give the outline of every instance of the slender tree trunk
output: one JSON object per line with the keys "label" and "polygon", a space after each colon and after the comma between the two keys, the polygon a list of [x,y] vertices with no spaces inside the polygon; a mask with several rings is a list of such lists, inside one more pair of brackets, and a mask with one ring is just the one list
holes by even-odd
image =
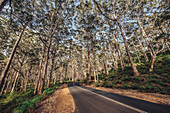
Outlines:
{"label": "slender tree trunk", "polygon": [[89,77],[89,81],[91,81],[91,71],[90,58],[90,52],[88,38],[87,41],[87,46],[88,58],[88,71]]}
{"label": "slender tree trunk", "polygon": [[96,77],[96,58],[95,53],[93,40],[91,40],[92,47],[93,59],[93,74],[95,82],[97,82]]}
{"label": "slender tree trunk", "polygon": [[26,75],[25,80],[24,91],[26,94],[27,90],[27,86],[30,75],[31,76],[32,64],[29,70],[28,69],[27,76]]}
{"label": "slender tree trunk", "polygon": [[145,61],[148,62],[149,61],[148,56],[147,56],[145,51],[146,51],[144,48],[144,47],[139,39],[137,37],[140,47],[141,45],[141,49],[144,55]]}
{"label": "slender tree trunk", "polygon": [[96,74],[97,74],[97,81],[99,81],[98,74],[98,70]]}
{"label": "slender tree trunk", "polygon": [[13,47],[12,51],[9,58],[4,70],[2,73],[0,80],[0,90],[1,90],[3,86],[4,80],[7,74],[11,64],[13,58],[16,50],[21,39],[25,29],[28,23],[26,23],[24,27],[20,33],[20,34],[17,41],[16,41],[14,46]]}
{"label": "slender tree trunk", "polygon": [[106,76],[108,75],[108,69],[107,64],[106,51],[104,41],[104,36],[102,32],[102,36],[103,46],[103,52],[104,56],[103,54],[104,58],[103,57],[104,68]]}
{"label": "slender tree trunk", "polygon": [[12,89],[10,93],[14,93],[13,92],[15,88],[16,84],[19,74],[19,72],[17,72],[13,85]]}
{"label": "slender tree trunk", "polygon": [[[0,94],[0,98],[3,93],[7,82],[7,78],[6,78],[2,88]],[[8,78],[9,76],[9,72],[7,76]]]}
{"label": "slender tree trunk", "polygon": [[147,45],[149,48],[149,49],[151,56],[154,56],[155,54],[155,52],[152,45],[151,44],[145,31],[140,20],[139,16],[138,15],[137,19],[139,27],[141,28],[142,34],[145,40]]}
{"label": "slender tree trunk", "polygon": [[76,69],[74,65],[74,77],[73,78],[75,79],[73,79],[75,82],[76,74]]}
{"label": "slender tree trunk", "polygon": [[134,44],[133,39],[132,41],[133,47],[136,53],[137,57],[139,63],[141,64],[141,60],[140,60],[138,52],[139,52],[136,48]]}
{"label": "slender tree trunk", "polygon": [[154,55],[151,60],[151,66],[149,70],[149,72],[153,72],[154,64],[156,57],[156,55]]}
{"label": "slender tree trunk", "polygon": [[34,95],[35,94],[37,94],[38,90],[38,86],[40,83],[39,84],[40,80],[41,74],[43,59],[43,56],[41,56],[41,58],[39,66],[38,74],[37,79],[35,83]]}
{"label": "slender tree trunk", "polygon": [[124,34],[125,34],[124,30],[120,23],[118,19],[116,19],[116,20],[121,31],[121,34],[124,40],[125,47],[127,54],[129,58],[130,63],[133,70],[135,76],[139,76],[140,75],[137,69],[131,56],[129,50],[126,40],[126,38]]}
{"label": "slender tree trunk", "polygon": [[47,48],[47,51],[45,61],[43,73],[43,75],[41,79],[42,79],[41,82],[42,83],[40,88],[40,92],[38,93],[42,94],[44,88],[46,75],[47,73],[47,69],[49,57],[49,54],[51,46],[52,40],[52,35],[50,38],[49,44]]}
{"label": "slender tree trunk", "polygon": [[[51,70],[50,71],[48,80],[47,84],[47,88],[49,88],[50,84],[53,71],[54,65],[54,59],[53,57],[52,59]],[[54,57],[54,55],[52,56]]]}
{"label": "slender tree trunk", "polygon": [[[119,44],[118,38],[113,34],[114,41],[116,45],[116,50],[117,48],[118,55],[120,62],[122,70],[123,73],[124,71],[124,65],[125,67],[124,62],[121,51],[118,44]],[[117,38],[117,42],[116,40]]]}
{"label": "slender tree trunk", "polygon": [[66,63],[65,68],[65,77],[64,78],[66,82],[67,80],[67,71],[68,65]]}
{"label": "slender tree trunk", "polygon": [[8,81],[5,92],[3,93],[7,94],[9,92],[10,84],[11,86],[12,77],[14,74],[13,70],[12,72],[11,70],[9,77],[8,76]]}
{"label": "slender tree trunk", "polygon": [[115,71],[118,67],[117,59],[116,58],[114,49],[115,49],[113,46],[111,40],[109,44],[110,44],[109,51],[113,54],[111,56],[113,60],[114,67]]}

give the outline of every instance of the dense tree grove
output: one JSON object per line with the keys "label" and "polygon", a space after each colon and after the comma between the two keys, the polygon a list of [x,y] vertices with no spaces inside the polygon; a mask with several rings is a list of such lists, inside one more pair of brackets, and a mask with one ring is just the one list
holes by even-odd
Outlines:
{"label": "dense tree grove", "polygon": [[1,2],[0,7],[0,87],[1,95],[11,93],[15,91],[22,91],[27,92],[28,85],[34,86],[34,94],[41,94],[45,87],[49,87],[51,83],[55,84],[58,81],[74,81],[86,79],[95,81],[96,83],[99,79],[99,75],[103,73],[106,77],[110,76],[109,69],[125,71],[125,67],[129,67],[133,71],[132,76],[142,76],[143,72],[137,66],[144,65],[149,67],[146,73],[153,73],[155,61],[158,55],[165,52],[169,54],[169,41],[170,16],[169,9],[170,11],[169,0],[12,0],[4,6]]}

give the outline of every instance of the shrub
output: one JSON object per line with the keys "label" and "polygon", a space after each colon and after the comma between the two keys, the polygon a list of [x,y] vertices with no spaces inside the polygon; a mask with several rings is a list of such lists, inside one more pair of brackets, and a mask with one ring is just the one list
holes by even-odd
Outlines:
{"label": "shrub", "polygon": [[28,100],[24,102],[20,104],[18,104],[20,105],[16,107],[13,111],[15,113],[22,113],[26,111],[26,109],[30,108],[34,108],[34,104],[35,103],[31,102],[31,100]]}
{"label": "shrub", "polygon": [[109,82],[107,82],[104,87],[108,88],[112,88],[113,86],[113,84]]}
{"label": "shrub", "polygon": [[129,88],[129,85],[127,84],[122,84],[122,88],[127,89]]}
{"label": "shrub", "polygon": [[104,85],[106,84],[102,83],[101,82],[100,87],[104,87]]}
{"label": "shrub", "polygon": [[97,82],[93,84],[97,87],[99,87],[99,83]]}
{"label": "shrub", "polygon": [[54,93],[54,90],[51,88],[47,88],[49,89],[46,89],[42,92],[45,94],[50,94]]}

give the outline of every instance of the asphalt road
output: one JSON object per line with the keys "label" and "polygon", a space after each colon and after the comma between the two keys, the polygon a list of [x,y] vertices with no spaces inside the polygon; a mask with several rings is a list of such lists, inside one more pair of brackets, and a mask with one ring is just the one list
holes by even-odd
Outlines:
{"label": "asphalt road", "polygon": [[69,89],[75,101],[76,107],[75,113],[147,113],[145,112],[152,113],[170,113],[170,106],[166,106],[149,102],[141,100],[115,94],[99,90],[85,87],[83,86],[77,86],[73,85],[75,86],[69,86]]}

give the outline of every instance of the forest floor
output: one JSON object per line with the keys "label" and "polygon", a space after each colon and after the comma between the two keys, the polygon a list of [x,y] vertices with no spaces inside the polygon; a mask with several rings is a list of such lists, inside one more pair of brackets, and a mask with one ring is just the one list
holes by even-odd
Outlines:
{"label": "forest floor", "polygon": [[73,97],[72,97],[68,88],[66,84],[64,85],[56,91],[48,98],[44,100],[39,103],[38,103],[37,107],[38,107],[36,111],[34,112],[39,113],[73,113],[75,109],[75,105]]}
{"label": "forest floor", "polygon": [[147,93],[139,92],[135,90],[131,90],[117,89],[107,88],[101,87],[97,87],[93,85],[84,85],[84,86],[100,90],[109,92],[121,95],[130,97],[138,99],[147,101],[151,102],[165,105],[169,105],[170,107],[170,95],[166,95],[155,93]]}

